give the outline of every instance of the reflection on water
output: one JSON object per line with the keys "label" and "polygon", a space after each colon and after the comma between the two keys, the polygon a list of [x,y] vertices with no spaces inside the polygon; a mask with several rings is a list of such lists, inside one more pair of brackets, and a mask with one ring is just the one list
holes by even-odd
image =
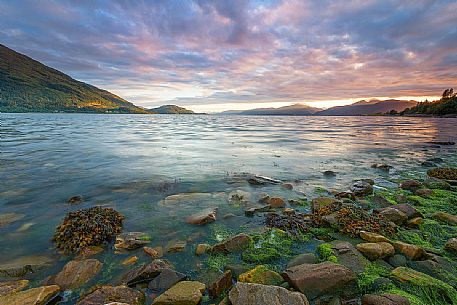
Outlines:
{"label": "reflection on water", "polygon": [[[185,224],[183,220],[186,215],[206,207],[219,207],[219,215],[232,213],[240,216],[224,219],[220,216],[216,224],[234,228],[256,226],[261,219],[243,218],[243,208],[229,204],[227,200],[231,191],[238,189],[250,192],[255,200],[264,192],[289,199],[302,197],[302,192],[312,197],[317,186],[332,189],[346,189],[352,179],[363,177],[379,178],[387,175],[369,167],[374,163],[387,163],[395,167],[394,175],[406,169],[424,173],[426,169],[419,164],[427,158],[439,155],[448,164],[455,164],[457,158],[454,147],[438,147],[426,143],[433,140],[457,141],[457,119],[366,117],[255,117],[231,116],[113,115],[54,114],[0,114],[1,121],[0,188],[0,213],[14,212],[24,214],[24,218],[0,230],[0,262],[24,255],[53,253],[51,239],[55,227],[68,211],[97,204],[112,206],[126,215],[125,230],[137,230],[151,233],[154,245],[164,245],[171,240],[188,240],[190,254],[192,244],[208,235],[212,225],[197,228]],[[296,188],[291,192],[278,186],[254,187],[241,180],[232,180],[234,174],[244,172],[258,174],[292,182]],[[214,193],[210,196],[202,195],[191,198],[185,196],[171,205],[159,204],[166,196],[181,193]],[[85,201],[79,206],[69,206],[64,202],[73,195],[82,195]],[[332,170],[338,173],[336,178],[323,178],[323,170]],[[176,255],[175,261],[180,269],[193,269],[178,262],[183,256]],[[34,223],[28,228],[22,227],[28,223]]]}

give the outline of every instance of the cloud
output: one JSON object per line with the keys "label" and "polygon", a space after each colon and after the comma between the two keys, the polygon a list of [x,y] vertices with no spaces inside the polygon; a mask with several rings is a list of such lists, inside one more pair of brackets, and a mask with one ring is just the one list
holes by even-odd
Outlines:
{"label": "cloud", "polygon": [[374,0],[328,1],[277,0],[263,1],[234,0],[116,1],[101,0],[97,1],[6,1],[0,0],[0,42],[79,79],[112,91],[140,105],[157,105],[166,102],[212,106],[224,104],[268,103],[336,100],[378,96],[422,96],[439,95],[444,88],[455,85],[457,54],[457,3],[453,1],[420,0],[407,2]]}

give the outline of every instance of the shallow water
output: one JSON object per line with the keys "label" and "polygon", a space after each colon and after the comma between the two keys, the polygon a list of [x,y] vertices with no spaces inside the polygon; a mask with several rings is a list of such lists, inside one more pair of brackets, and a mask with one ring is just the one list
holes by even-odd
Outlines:
{"label": "shallow water", "polygon": [[[427,169],[419,164],[431,156],[445,159],[443,165],[456,165],[457,155],[455,146],[438,146],[427,143],[431,141],[457,141],[457,119],[377,117],[305,117],[132,115],[52,114],[0,114],[0,213],[25,213],[24,218],[0,230],[0,262],[4,263],[19,257],[35,254],[55,254],[51,240],[55,228],[67,212],[96,205],[112,206],[126,216],[124,231],[143,231],[152,236],[151,246],[166,245],[172,240],[188,240],[186,252],[167,256],[181,271],[198,274],[199,262],[192,253],[194,244],[214,237],[218,230],[244,231],[254,229],[262,225],[262,217],[244,218],[244,207],[228,204],[229,192],[239,189],[250,192],[255,202],[263,192],[288,199],[316,196],[320,188],[346,190],[354,178],[374,178],[383,186],[408,171],[408,175],[423,175]],[[203,228],[185,224],[185,217],[206,207],[218,207],[218,221]],[[295,190],[286,190],[277,185],[264,187],[252,186],[236,176],[241,173],[248,173],[266,176],[292,183]],[[112,262],[129,257],[106,252],[99,257],[105,264],[105,270],[98,280],[109,282],[119,265]],[[181,193],[213,193],[188,196],[183,199],[163,204],[167,196]],[[394,167],[390,175],[370,167],[374,163],[387,163]],[[82,194],[85,202],[75,207],[66,203],[69,197]],[[337,172],[336,178],[325,178],[322,173],[325,169]],[[63,256],[54,268],[57,269],[70,258]],[[220,216],[232,212],[236,217],[224,219]],[[140,261],[146,259],[139,250]]]}

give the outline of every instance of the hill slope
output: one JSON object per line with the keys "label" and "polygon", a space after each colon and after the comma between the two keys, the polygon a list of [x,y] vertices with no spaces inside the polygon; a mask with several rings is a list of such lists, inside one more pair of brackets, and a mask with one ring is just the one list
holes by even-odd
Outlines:
{"label": "hill slope", "polygon": [[47,66],[26,56],[16,52],[0,44],[0,111],[5,112],[52,112],[56,111],[71,112],[103,112],[126,113],[147,113],[144,109],[140,108],[125,100],[109,92],[76,80],[61,72]]}
{"label": "hill slope", "polygon": [[323,109],[312,107],[307,105],[301,104],[292,104],[294,105],[285,106],[277,108],[260,108],[248,110],[240,111],[225,111],[220,114],[232,115],[230,114],[245,115],[287,115],[294,116],[311,115]]}
{"label": "hill slope", "polygon": [[425,102],[419,103],[414,107],[406,109],[399,114],[404,115],[411,115],[446,116],[453,116],[453,117],[457,116],[457,94],[453,94],[453,90],[450,95],[446,96],[443,93],[443,97],[440,100],[432,102]]}
{"label": "hill slope", "polygon": [[414,107],[418,102],[414,101],[394,100],[376,101],[365,102],[367,101],[361,101],[350,105],[333,107],[319,112],[315,113],[315,115],[330,116],[341,116],[362,115],[366,115],[383,114],[392,110],[399,112],[403,111],[407,108]]}
{"label": "hill slope", "polygon": [[164,105],[156,108],[148,109],[151,113],[166,114],[193,114],[195,113],[191,110],[185,109],[185,108],[174,105]]}

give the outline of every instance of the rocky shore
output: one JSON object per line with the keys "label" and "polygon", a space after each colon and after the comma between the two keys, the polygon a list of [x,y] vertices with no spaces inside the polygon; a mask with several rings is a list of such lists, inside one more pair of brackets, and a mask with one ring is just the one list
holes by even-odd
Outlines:
{"label": "rocky shore", "polygon": [[[424,179],[401,179],[381,185],[369,177],[354,181],[344,190],[321,190],[319,197],[288,200],[264,193],[259,199],[242,189],[228,193],[227,205],[243,206],[245,217],[262,223],[255,231],[236,228],[228,232],[217,232],[217,238],[201,242],[186,240],[170,240],[166,246],[156,245],[150,236],[142,232],[128,232],[123,229],[125,217],[112,208],[98,206],[69,213],[56,229],[53,239],[56,249],[56,257],[67,261],[57,272],[40,279],[40,271],[52,268],[58,259],[32,257],[0,265],[0,305],[52,304],[169,305],[225,304],[240,305],[279,305],[283,304],[348,305],[457,305],[457,168],[431,168]],[[203,208],[181,220],[183,224],[206,227],[217,225],[220,218],[229,218],[235,215],[219,215],[218,208]],[[238,177],[253,187],[261,189],[270,185],[277,185],[287,191],[294,191],[293,183],[261,176],[249,175]],[[190,247],[199,264],[199,269],[189,268],[190,272],[181,272],[167,257],[178,256]],[[183,195],[176,194],[164,198],[160,204],[172,207],[181,198],[220,198],[224,193],[190,193]],[[0,227],[22,220],[23,215],[10,213],[0,215]],[[100,258],[102,254],[125,257],[118,266]],[[389,173],[390,167],[385,164],[377,164],[372,167]],[[83,199],[72,197],[69,204],[78,204]],[[324,176],[333,177],[338,173],[326,171]],[[114,276],[103,276],[115,269]]]}

